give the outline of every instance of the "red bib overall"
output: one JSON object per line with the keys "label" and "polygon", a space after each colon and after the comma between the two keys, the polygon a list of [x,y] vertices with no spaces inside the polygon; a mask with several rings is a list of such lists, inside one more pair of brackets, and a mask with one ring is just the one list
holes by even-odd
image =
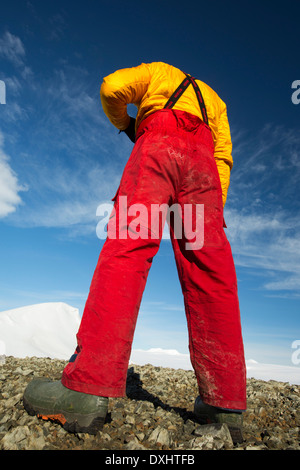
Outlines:
{"label": "red bib overall", "polygon": [[[235,269],[231,249],[223,228],[223,207],[220,180],[214,157],[213,141],[209,127],[199,118],[182,111],[164,109],[149,116],[139,126],[136,143],[123,173],[113,212],[108,225],[108,233],[114,234],[117,226],[117,236],[108,237],[102,249],[94,275],[77,337],[78,343],[76,360],[67,364],[61,381],[67,388],[95,395],[113,397],[124,396],[128,365],[138,312],[151,263],[159,248],[162,234],[162,226],[156,233],[149,221],[153,205],[176,204],[177,208],[200,207],[204,209],[203,227],[204,239],[201,244],[190,244],[186,233],[182,230],[182,237],[176,236],[174,222],[170,224],[171,239],[184,298],[189,335],[189,345],[191,360],[198,381],[199,393],[203,401],[213,406],[241,410],[246,409],[246,374]],[[128,212],[127,217],[120,213],[121,202],[126,197],[128,209],[137,203],[146,209],[140,227],[140,236],[130,232],[135,217]],[[190,214],[193,229],[197,226],[196,210]],[[179,224],[184,226],[186,222],[179,210]]]}

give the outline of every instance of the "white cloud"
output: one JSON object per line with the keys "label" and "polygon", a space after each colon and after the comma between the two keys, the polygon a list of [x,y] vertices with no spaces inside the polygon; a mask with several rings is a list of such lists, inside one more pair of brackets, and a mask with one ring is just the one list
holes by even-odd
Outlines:
{"label": "white cloud", "polygon": [[[95,232],[97,224],[96,210],[98,205],[111,199],[117,190],[124,165],[123,155],[128,158],[130,151],[129,143],[113,128],[103,114],[100,101],[100,83],[90,83],[87,70],[77,67],[73,67],[65,63],[61,69],[54,71],[52,75],[24,85],[27,89],[30,85],[31,103],[24,102],[19,75],[7,80],[12,95],[18,98],[19,102],[10,102],[3,109],[4,123],[9,131],[14,142],[14,152],[19,155],[17,170],[30,189],[27,193],[22,208],[17,217],[11,216],[9,222],[22,227],[55,227],[72,229],[72,236]],[[8,195],[7,185],[13,190],[10,196],[11,205],[3,209],[3,214],[12,213],[16,204],[21,202],[17,175],[11,170],[7,158],[2,157],[1,163],[6,169],[4,191]],[[8,33],[2,39],[2,55],[16,44],[15,50],[23,60],[23,70],[25,70],[25,51],[21,46],[21,42]],[[11,123],[26,117],[21,132],[19,126],[12,127]],[[19,146],[19,141],[26,142],[26,146]],[[9,177],[6,173],[10,168]]]}
{"label": "white cloud", "polygon": [[12,76],[10,77],[6,76],[4,77],[3,78],[8,91],[9,89],[9,93],[15,95],[19,95],[20,91],[22,86],[19,80],[16,76]]}
{"label": "white cloud", "polygon": [[26,122],[29,132],[26,137],[26,147],[21,148],[18,171],[22,171],[22,178],[30,188],[25,203],[17,218],[9,220],[15,224],[25,227],[40,227],[69,228],[72,236],[95,232],[98,220],[96,211],[99,204],[110,201],[116,192],[125,162],[131,152],[130,144],[110,124],[103,114],[99,97],[100,84],[90,84],[87,70],[65,64],[64,68],[54,72],[52,76],[35,84],[33,92],[34,99],[31,104]]}
{"label": "white cloud", "polygon": [[276,291],[280,290],[295,291],[295,290],[299,291],[299,296],[300,294],[300,276],[298,277],[290,276],[285,279],[277,281],[269,282],[264,285],[264,287],[268,290]]}
{"label": "white cloud", "polygon": [[6,31],[0,39],[0,56],[4,57],[4,58],[12,63],[16,66],[23,66],[25,57],[25,49],[23,44],[20,38],[14,35],[7,31]]}
{"label": "white cloud", "polygon": [[266,125],[263,129],[254,134],[233,130],[233,156],[234,164],[231,177],[231,183],[228,195],[228,203],[236,204],[241,203],[245,205],[252,205],[254,200],[260,195],[265,194],[264,203],[270,200],[271,197],[276,198],[279,204],[285,204],[285,197],[290,196],[300,178],[300,144],[299,129],[294,128],[288,129],[283,126]]}
{"label": "white cloud", "polygon": [[[28,81],[33,79],[33,73],[30,67],[26,63],[26,53],[25,48],[21,39],[8,31],[6,31],[0,39],[0,57],[5,59],[18,69],[22,79]],[[10,79],[7,80],[13,85]]]}
{"label": "white cloud", "polygon": [[225,219],[228,227],[226,231],[232,246],[236,265],[254,270],[259,277],[267,276],[267,281],[263,286],[265,290],[281,296],[298,296],[300,285],[300,219],[299,214],[300,206],[297,194],[300,181],[300,138],[298,129],[288,129],[283,126],[267,125],[255,134],[234,130],[233,134],[234,164],[225,212]]}
{"label": "white cloud", "polygon": [[227,216],[228,228],[226,232],[231,245],[235,260],[235,265],[256,270],[256,275],[267,276],[269,280],[262,286],[265,290],[274,292],[275,291],[281,292],[288,291],[294,295],[299,295],[300,285],[300,221],[297,215],[291,216],[287,211],[281,210],[276,214],[268,213],[258,213],[252,212],[245,214],[240,210],[227,210]]}
{"label": "white cloud", "polygon": [[71,167],[64,166],[61,162],[52,166],[46,165],[35,168],[26,175],[26,181],[29,182],[30,190],[26,196],[26,204],[19,213],[17,218],[11,222],[22,227],[33,227],[66,228],[72,237],[86,235],[93,233],[96,234],[96,227],[99,220],[96,216],[96,211],[99,204],[110,200],[115,193],[119,184],[120,175],[118,171],[112,167],[106,168],[94,163],[94,168],[88,164],[80,166],[79,164]]}
{"label": "white cloud", "polygon": [[9,100],[3,108],[2,116],[7,123],[11,123],[14,125],[27,118],[28,114],[25,108],[23,108],[17,103],[9,99]]}
{"label": "white cloud", "polygon": [[0,132],[0,218],[4,218],[9,214],[15,211],[17,207],[22,201],[19,192],[25,190],[25,187],[20,185],[17,176],[11,167],[9,163],[9,158],[4,152],[2,148],[3,146],[3,136]]}

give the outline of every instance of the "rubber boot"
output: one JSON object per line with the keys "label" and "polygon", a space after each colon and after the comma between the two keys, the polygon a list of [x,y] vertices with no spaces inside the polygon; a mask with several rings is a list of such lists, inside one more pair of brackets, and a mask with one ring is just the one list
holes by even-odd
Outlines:
{"label": "rubber boot", "polygon": [[45,420],[52,420],[60,423],[66,431],[73,433],[83,433],[96,434],[103,426],[107,414],[108,406],[108,398],[91,395],[71,390],[63,386],[61,381],[52,381],[48,379],[36,379],[29,383],[24,393],[23,400],[23,404],[26,411],[32,416],[36,415]]}
{"label": "rubber boot", "polygon": [[203,403],[203,402],[200,396],[198,396],[195,401],[194,409],[194,413],[201,424],[219,423],[223,424],[227,424],[234,444],[243,442],[243,415],[241,411],[226,410],[219,408]]}

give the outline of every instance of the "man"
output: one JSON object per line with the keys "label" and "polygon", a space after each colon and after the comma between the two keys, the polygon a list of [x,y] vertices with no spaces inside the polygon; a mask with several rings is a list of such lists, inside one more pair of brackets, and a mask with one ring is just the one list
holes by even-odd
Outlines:
{"label": "man", "polygon": [[[226,201],[232,164],[230,132],[225,104],[209,86],[174,67],[161,62],[116,71],[104,79],[100,92],[103,109],[112,124],[128,135],[135,144],[126,166],[116,195],[114,209],[108,224],[108,236],[100,255],[77,336],[78,346],[75,354],[67,365],[59,382],[39,381],[30,383],[24,395],[24,405],[28,411],[46,418],[59,419],[69,431],[96,432],[104,422],[107,410],[108,397],[124,396],[127,371],[137,316],[151,263],[159,248],[164,224],[149,226],[149,215],[154,206],[175,206],[179,209],[170,222],[170,233],[184,298],[189,336],[189,345],[191,360],[199,386],[199,395],[195,403],[195,413],[201,421],[225,422],[229,425],[235,441],[241,440],[242,413],[246,408],[245,364],[235,270],[230,246],[224,231],[223,207]],[[204,208],[203,228],[205,233],[203,243],[193,244],[188,235],[200,233],[198,207]],[[146,212],[135,225],[136,218],[130,209],[137,205],[146,208]],[[134,103],[138,109],[136,121],[127,114],[128,103]],[[192,227],[188,233],[184,230],[179,237],[175,227],[186,228],[188,222]],[[123,214],[121,205],[125,198],[129,213]],[[187,207],[192,209],[187,217],[183,213]]]}

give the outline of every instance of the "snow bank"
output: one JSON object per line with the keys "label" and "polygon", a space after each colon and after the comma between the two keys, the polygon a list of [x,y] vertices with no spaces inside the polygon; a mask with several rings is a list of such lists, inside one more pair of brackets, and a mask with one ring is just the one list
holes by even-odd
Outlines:
{"label": "snow bank", "polygon": [[46,357],[66,360],[70,358],[76,347],[76,335],[80,322],[79,310],[64,303],[43,303],[0,312],[0,354],[22,358],[27,356]]}

